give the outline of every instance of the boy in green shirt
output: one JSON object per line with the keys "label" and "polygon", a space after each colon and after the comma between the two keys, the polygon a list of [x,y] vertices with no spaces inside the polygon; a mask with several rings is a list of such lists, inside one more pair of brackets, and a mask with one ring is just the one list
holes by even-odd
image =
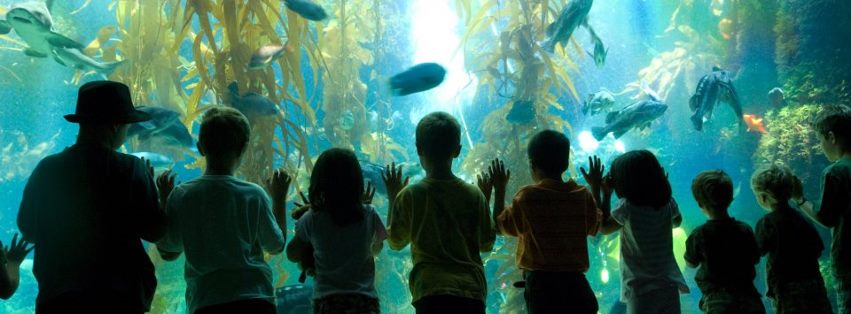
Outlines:
{"label": "boy in green shirt", "polygon": [[390,210],[388,215],[389,245],[393,250],[400,250],[410,244],[414,265],[409,282],[413,304],[418,314],[429,313],[485,313],[486,282],[480,252],[489,252],[492,248],[495,238],[487,203],[483,194],[477,187],[465,182],[454,175],[451,168],[452,161],[460,155],[460,127],[456,119],[446,113],[436,112],[424,117],[418,124],[416,130],[416,145],[421,164],[426,172],[426,178],[408,186],[408,178],[402,178],[401,166],[389,165],[383,176],[390,201]]}
{"label": "boy in green shirt", "polygon": [[829,107],[815,119],[813,126],[818,134],[825,155],[833,164],[825,169],[822,187],[821,203],[818,209],[803,196],[802,189],[795,191],[793,198],[801,210],[821,225],[832,229],[831,262],[837,285],[839,313],[844,314],[851,313],[851,250],[849,246],[851,239],[851,109],[843,106]]}

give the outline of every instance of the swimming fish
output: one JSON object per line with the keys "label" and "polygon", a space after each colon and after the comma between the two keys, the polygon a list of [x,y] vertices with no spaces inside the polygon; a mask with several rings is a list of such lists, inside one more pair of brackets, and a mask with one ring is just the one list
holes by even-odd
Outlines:
{"label": "swimming fish", "polygon": [[605,89],[602,89],[596,93],[589,94],[588,98],[583,104],[581,110],[584,115],[595,115],[601,112],[608,110],[616,104],[615,99],[613,94],[609,91]]}
{"label": "swimming fish", "polygon": [[767,131],[764,124],[764,119],[755,115],[751,114],[744,114],[743,119],[747,127],[747,131],[752,132],[757,132],[765,134]]}
{"label": "swimming fish", "polygon": [[228,87],[231,97],[231,106],[244,114],[250,120],[258,117],[271,116],[275,116],[279,114],[279,112],[276,104],[267,97],[254,92],[250,92],[240,95],[237,82],[233,81]]}
{"label": "swimming fish", "polygon": [[248,68],[254,70],[265,68],[274,62],[282,56],[283,56],[286,51],[285,46],[277,45],[265,45],[267,46],[260,47],[252,56],[249,63]]}
{"label": "swimming fish", "polygon": [[580,25],[586,24],[587,16],[593,4],[593,0],[573,0],[564,7],[555,21],[549,25],[546,29],[547,40],[542,44],[542,48],[549,53],[553,53],[556,44],[561,44],[563,48],[567,43],[575,29]]}
{"label": "swimming fish", "polygon": [[438,64],[434,63],[423,63],[414,66],[407,70],[391,77],[389,81],[393,94],[397,96],[402,96],[429,90],[441,84],[445,78],[446,74],[446,70]]}
{"label": "swimming fish", "polygon": [[594,127],[591,131],[595,139],[599,141],[603,139],[610,133],[614,133],[615,139],[619,138],[632,129],[637,128],[641,130],[649,128],[652,122],[662,116],[668,108],[662,101],[649,94],[649,99],[638,102],[617,111],[609,113],[606,118],[606,127]]}
{"label": "swimming fish", "polygon": [[701,131],[704,122],[711,118],[713,112],[718,103],[725,102],[729,104],[739,118],[740,125],[744,126],[744,121],[741,119],[743,115],[741,105],[739,101],[737,93],[732,83],[732,80],[728,72],[715,66],[710,74],[703,76],[698,84],[694,95],[690,98],[689,103],[690,109],[694,113],[690,119],[697,131]]}
{"label": "swimming fish", "polygon": [[[386,168],[387,167],[365,160],[359,160],[363,177],[365,181],[372,183],[378,193],[381,194],[386,195],[387,191],[382,178],[382,175]],[[423,169],[417,163],[409,162],[396,163],[396,165],[402,167],[403,176],[410,177],[414,177],[420,175]]]}
{"label": "swimming fish", "polygon": [[775,87],[768,92],[768,96],[769,100],[774,107],[778,108],[782,107],[786,105],[785,94],[783,90],[779,87]]}
{"label": "swimming fish", "polygon": [[324,9],[320,6],[314,3],[307,0],[285,0],[285,4],[288,9],[296,13],[306,19],[313,21],[320,21],[326,19],[328,15]]}
{"label": "swimming fish", "polygon": [[181,146],[191,148],[195,146],[195,140],[180,120],[181,116],[178,112],[166,108],[150,106],[141,106],[136,109],[145,112],[152,116],[152,120],[129,125],[127,133],[127,137],[137,137],[141,140],[144,141],[154,137],[165,138],[169,139],[177,146]]}
{"label": "swimming fish", "polygon": [[608,51],[601,39],[597,36],[593,29],[589,25],[588,29],[591,35],[591,38],[594,45],[594,49],[593,53],[585,51],[594,61],[597,67],[602,67],[605,63]]}
{"label": "swimming fish", "polygon": [[151,152],[135,152],[129,154],[142,159],[151,163],[151,166],[155,169],[164,169],[173,167],[175,163],[172,159],[160,154]]}
{"label": "swimming fish", "polygon": [[84,54],[81,49],[66,47],[54,47],[51,51],[55,61],[61,65],[80,70],[86,72],[93,71],[108,75],[115,71],[115,69],[126,61],[125,60],[114,62],[99,62]]}
{"label": "swimming fish", "polygon": [[533,101],[525,100],[518,100],[514,101],[512,107],[506,116],[507,121],[513,124],[525,124],[533,121],[536,116],[536,110]]}
{"label": "swimming fish", "polygon": [[46,58],[51,54],[54,47],[58,47],[84,49],[83,45],[69,38],[54,31],[52,17],[47,5],[45,2],[37,1],[29,1],[13,5],[10,10],[6,13],[6,19],[0,22],[0,34],[7,34],[12,30],[29,46],[23,51],[27,56],[41,58]]}

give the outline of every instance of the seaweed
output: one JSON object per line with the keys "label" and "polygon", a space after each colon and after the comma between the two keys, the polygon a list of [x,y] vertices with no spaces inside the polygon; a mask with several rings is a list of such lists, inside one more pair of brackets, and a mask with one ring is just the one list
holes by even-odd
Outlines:
{"label": "seaweed", "polygon": [[811,119],[822,110],[822,106],[814,104],[807,104],[799,106],[786,107],[776,111],[771,111],[765,115],[767,133],[761,138],[753,159],[755,165],[784,164],[793,169],[806,186],[818,186],[822,171],[828,164],[827,159],[822,155],[820,144],[815,131],[811,127]]}

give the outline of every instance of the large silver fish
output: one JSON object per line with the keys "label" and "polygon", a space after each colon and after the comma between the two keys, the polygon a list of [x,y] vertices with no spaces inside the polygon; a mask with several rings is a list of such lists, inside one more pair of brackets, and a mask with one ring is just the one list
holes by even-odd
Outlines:
{"label": "large silver fish", "polygon": [[586,23],[588,14],[593,4],[593,0],[573,0],[565,6],[555,21],[547,27],[546,32],[548,39],[542,44],[542,48],[548,52],[553,53],[556,44],[560,44],[564,47],[577,27]]}
{"label": "large silver fish", "polygon": [[583,104],[581,110],[584,115],[595,115],[601,112],[607,111],[616,104],[614,96],[611,92],[606,89],[602,89],[596,93],[590,94],[587,99]]}
{"label": "large silver fish", "polygon": [[606,119],[607,126],[603,127],[596,127],[592,128],[592,134],[598,141],[604,139],[609,133],[613,133],[615,138],[619,138],[629,131],[635,128],[642,130],[650,127],[651,122],[663,115],[669,106],[650,94],[649,99],[641,101],[626,107],[618,111],[609,113]]}
{"label": "large silver fish", "polygon": [[54,47],[84,49],[83,45],[65,36],[55,32],[53,28],[53,20],[50,12],[47,3],[39,1],[30,1],[13,5],[6,15],[5,20],[0,21],[0,34],[6,34],[13,30],[28,46],[24,51],[25,54],[32,57],[45,58],[51,55]]}

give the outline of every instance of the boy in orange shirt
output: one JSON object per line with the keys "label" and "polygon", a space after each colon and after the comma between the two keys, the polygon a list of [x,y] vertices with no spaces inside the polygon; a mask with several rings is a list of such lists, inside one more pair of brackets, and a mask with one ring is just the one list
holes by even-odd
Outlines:
{"label": "boy in orange shirt", "polygon": [[586,236],[596,235],[602,219],[602,212],[597,208],[593,195],[588,189],[572,180],[563,181],[562,176],[569,166],[570,143],[563,133],[546,130],[535,135],[529,143],[528,152],[532,176],[536,183],[523,188],[515,195],[511,207],[505,208],[505,191],[510,172],[506,170],[501,161],[493,161],[488,174],[494,185],[495,208],[494,212],[495,222],[500,234],[519,237],[516,256],[516,265],[523,270],[526,283],[525,296],[528,313],[543,313],[558,309],[572,309],[574,313],[598,313],[598,302],[584,274],[590,268]]}

